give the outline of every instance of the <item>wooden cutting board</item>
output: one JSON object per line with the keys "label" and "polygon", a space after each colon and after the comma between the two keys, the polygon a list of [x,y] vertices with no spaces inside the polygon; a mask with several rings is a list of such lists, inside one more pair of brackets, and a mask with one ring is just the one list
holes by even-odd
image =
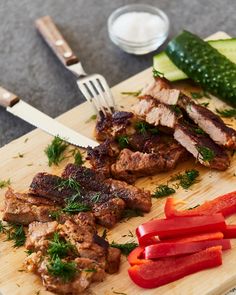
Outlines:
{"label": "wooden cutting board", "polygon": [[[159,288],[148,290],[141,289],[132,283],[127,274],[128,264],[126,258],[122,257],[120,272],[114,275],[107,275],[105,281],[101,283],[93,284],[88,294],[105,295],[119,294],[136,295],[181,295],[185,294],[192,295],[214,295],[221,294],[236,284],[236,243],[233,242],[233,249],[225,252],[223,256],[223,265],[213,269],[199,272]],[[37,172],[44,171],[59,174],[69,159],[63,161],[59,167],[48,167],[44,150],[53,138],[40,130],[34,130],[0,149],[1,168],[0,173],[0,179],[11,179],[11,184],[14,189],[21,192],[26,191],[33,177]],[[179,208],[191,207],[228,192],[236,190],[236,158],[234,157],[228,170],[224,172],[211,171],[197,164],[193,159],[179,165],[175,171],[159,174],[154,177],[144,178],[137,181],[136,185],[153,191],[156,186],[167,181],[173,173],[182,172],[187,169],[194,168],[200,170],[200,182],[194,185],[187,192],[179,188],[175,196],[183,199],[188,203]],[[22,262],[26,256],[24,247],[17,249],[12,247],[12,243],[5,241],[3,234],[0,238],[0,292],[4,295],[20,295],[53,294],[44,290],[40,280],[36,275],[20,271],[22,267]],[[125,222],[120,223],[112,230],[107,233],[109,241],[123,242],[135,240],[131,236],[139,224],[156,217],[163,217],[163,209],[165,198],[160,199],[153,199],[153,206],[151,212],[143,217],[133,218]],[[94,113],[88,103],[84,103],[67,112],[58,118],[59,121],[83,134],[92,138],[95,121],[87,121]],[[152,69],[150,68],[111,88],[115,98],[121,110],[129,110],[131,105],[135,102],[136,98],[122,95],[121,92],[128,91],[137,91],[150,81],[152,74]],[[202,99],[201,102],[210,101],[209,107],[213,110],[217,107],[224,107],[223,103],[215,98],[209,99]],[[199,89],[182,84],[177,86],[187,91],[199,91]],[[225,33],[219,32],[213,36],[217,39],[228,37]],[[0,194],[0,208],[3,204],[5,189],[1,189]],[[236,119],[227,119],[226,122],[236,128]],[[236,216],[229,218],[230,223],[236,222]]]}

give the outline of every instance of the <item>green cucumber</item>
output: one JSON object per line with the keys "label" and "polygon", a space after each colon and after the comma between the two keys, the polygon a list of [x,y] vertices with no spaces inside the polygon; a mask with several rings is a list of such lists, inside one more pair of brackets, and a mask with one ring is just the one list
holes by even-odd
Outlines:
{"label": "green cucumber", "polygon": [[[186,74],[177,67],[175,65],[170,59],[164,51],[153,57],[153,68],[164,74],[164,77],[168,79],[170,81],[175,81],[182,80],[188,78]],[[236,38],[229,38],[231,39],[217,40],[213,40],[207,41],[209,44],[226,57],[233,62],[236,63]]]}
{"label": "green cucumber", "polygon": [[168,43],[166,50],[167,54],[177,67],[181,69],[186,75],[198,84],[205,90],[217,96],[234,106],[236,106],[236,64],[231,61],[210,45],[197,36],[184,30],[181,34]]}

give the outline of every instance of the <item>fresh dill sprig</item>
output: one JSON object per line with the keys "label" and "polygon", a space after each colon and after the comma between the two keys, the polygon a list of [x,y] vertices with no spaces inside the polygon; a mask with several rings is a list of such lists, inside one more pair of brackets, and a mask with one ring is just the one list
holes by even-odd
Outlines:
{"label": "fresh dill sprig", "polygon": [[187,189],[195,183],[197,182],[197,178],[199,177],[199,171],[198,171],[194,169],[190,170],[186,170],[185,173],[179,174],[176,175],[171,178],[171,181],[175,181],[177,180],[179,181],[179,185],[184,189]]}
{"label": "fresh dill sprig", "polygon": [[172,111],[178,115],[181,115],[182,113],[180,108],[176,105],[172,105],[168,106],[170,107]]}
{"label": "fresh dill sprig", "polygon": [[168,196],[175,193],[176,192],[174,188],[170,187],[167,185],[162,184],[158,186],[157,185],[156,190],[152,196],[152,197],[157,198]]}
{"label": "fresh dill sprig", "polygon": [[118,143],[120,148],[123,149],[127,147],[128,147],[129,143],[129,139],[127,135],[120,135],[122,136],[118,136],[117,139]]}
{"label": "fresh dill sprig", "polygon": [[52,210],[49,214],[49,217],[53,219],[54,220],[59,221],[60,219],[61,213],[62,215],[62,211],[60,208],[59,210],[53,211]]}
{"label": "fresh dill sprig", "polygon": [[75,152],[73,156],[74,158],[74,164],[79,166],[83,164],[84,163],[83,158],[83,157],[80,151],[79,150]]}
{"label": "fresh dill sprig", "polygon": [[135,124],[135,128],[139,133],[144,134],[148,132],[150,132],[152,134],[158,134],[159,132],[158,128],[154,127],[146,122],[142,121],[140,121]]}
{"label": "fresh dill sprig", "polygon": [[12,225],[7,231],[7,240],[11,240],[14,241],[14,247],[19,247],[24,245],[26,240],[26,237],[23,225],[19,225],[13,224]]}
{"label": "fresh dill sprig", "polygon": [[203,102],[198,105],[200,105],[206,107],[210,106],[209,105],[209,102]]}
{"label": "fresh dill sprig", "polygon": [[98,192],[96,193],[91,197],[91,201],[94,203],[97,203],[99,201],[101,194],[102,193]]}
{"label": "fresh dill sprig", "polygon": [[11,183],[10,179],[6,180],[0,180],[0,189],[4,188],[10,185]]}
{"label": "fresh dill sprig", "polygon": [[97,119],[97,115],[95,114],[93,115],[91,115],[89,119],[84,122],[87,123],[88,123]]}
{"label": "fresh dill sprig", "polygon": [[163,73],[159,71],[154,68],[153,67],[152,73],[153,71],[153,77],[155,78],[160,77],[164,77],[164,74]]}
{"label": "fresh dill sprig", "polygon": [[215,157],[215,152],[209,148],[204,146],[198,146],[197,149],[199,154],[201,158],[199,158],[205,162],[208,162],[214,159]]}
{"label": "fresh dill sprig", "polygon": [[124,218],[128,220],[133,217],[143,216],[143,212],[138,209],[129,209],[127,208],[123,210],[121,218]]}
{"label": "fresh dill sprig", "polygon": [[48,265],[47,264],[48,273],[55,277],[57,277],[61,278],[63,282],[68,282],[74,279],[75,276],[78,271],[77,266],[77,265],[74,261],[70,262],[67,262],[63,261],[58,257],[56,257],[53,261],[52,259]]}
{"label": "fresh dill sprig", "polygon": [[58,165],[64,158],[63,154],[67,148],[68,146],[68,144],[62,140],[59,136],[55,136],[53,140],[50,145],[48,145],[46,149],[44,151],[48,158],[48,165],[50,166],[53,164]]}
{"label": "fresh dill sprig", "polygon": [[236,109],[230,108],[232,109],[223,109],[225,110],[216,109],[216,111],[219,115],[223,117],[228,118],[236,117]]}
{"label": "fresh dill sprig", "polygon": [[60,237],[58,232],[55,232],[52,240],[50,241],[49,242],[47,253],[53,261],[56,257],[63,258],[65,257],[71,252],[75,253],[76,251],[75,246],[74,246],[70,243],[66,242],[65,240]]}
{"label": "fresh dill sprig", "polygon": [[34,251],[30,249],[26,250],[25,252],[28,256],[32,254],[33,252],[34,254]]}
{"label": "fresh dill sprig", "polygon": [[63,189],[67,189],[69,188],[73,190],[78,194],[80,193],[81,187],[80,183],[76,181],[76,180],[72,178],[67,178],[69,179],[64,179],[60,180],[57,186],[56,185],[56,189],[59,191],[62,191]]}
{"label": "fresh dill sprig", "polygon": [[197,127],[192,129],[196,132],[195,133],[199,134],[203,134],[201,135],[206,134],[200,127]]}
{"label": "fresh dill sprig", "polygon": [[112,243],[110,245],[111,247],[120,249],[122,254],[127,256],[127,255],[137,247],[138,247],[138,244],[135,242],[129,242],[122,244],[115,243],[113,240]]}
{"label": "fresh dill sprig", "polygon": [[66,205],[62,210],[62,211],[70,214],[74,214],[76,213],[90,211],[91,209],[88,205],[77,202],[78,201],[69,200]]}
{"label": "fresh dill sprig", "polygon": [[141,90],[137,90],[139,91],[125,91],[120,93],[123,95],[127,95],[136,97],[140,95],[141,94]]}

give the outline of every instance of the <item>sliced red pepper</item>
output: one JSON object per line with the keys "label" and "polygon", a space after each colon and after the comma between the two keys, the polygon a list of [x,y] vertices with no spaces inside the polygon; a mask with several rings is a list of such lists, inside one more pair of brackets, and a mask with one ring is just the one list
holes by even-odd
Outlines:
{"label": "sliced red pepper", "polygon": [[129,268],[128,272],[130,277],[134,283],[143,288],[153,288],[167,284],[183,277],[201,270],[210,268],[218,266],[222,264],[221,247],[212,247],[197,253],[185,256],[179,257],[171,257],[138,265],[135,265]]}
{"label": "sliced red pepper", "polygon": [[144,251],[145,257],[145,259],[156,259],[171,256],[177,256],[199,252],[205,249],[216,246],[222,246],[222,250],[232,249],[231,248],[230,240],[228,239],[219,239],[221,240],[203,241],[179,243],[171,242],[173,243],[161,243],[147,246]]}
{"label": "sliced red pepper", "polygon": [[180,211],[175,208],[176,204],[180,202],[181,201],[177,201],[173,198],[167,198],[164,211],[167,218],[175,217],[180,216],[193,216],[206,215],[210,215],[218,213],[222,213],[225,217],[230,215],[234,213],[236,213],[236,191],[229,193],[216,198],[210,201],[207,201],[201,205],[197,207],[190,210],[184,210]]}
{"label": "sliced red pepper", "polygon": [[220,214],[215,214],[211,216],[182,217],[167,219],[156,219],[143,224],[139,226],[136,230],[136,234],[138,238],[140,246],[146,246],[146,241],[150,241],[150,238],[157,236],[161,239],[164,238],[173,238],[185,235],[208,232],[223,231],[226,227],[224,217]]}
{"label": "sliced red pepper", "polygon": [[225,238],[236,238],[236,225],[226,225],[226,228],[223,233]]}
{"label": "sliced red pepper", "polygon": [[[184,236],[179,238],[173,239],[161,240],[161,242],[171,242],[180,243],[191,242],[200,241],[213,240],[222,239],[224,238],[224,234],[221,232],[213,232],[211,233],[205,233],[194,235]],[[226,227],[227,229],[227,226]]]}
{"label": "sliced red pepper", "polygon": [[128,258],[128,261],[131,266],[133,265],[137,265],[145,263],[146,263],[150,260],[144,259],[144,247],[138,247],[136,248],[129,254],[127,260]]}

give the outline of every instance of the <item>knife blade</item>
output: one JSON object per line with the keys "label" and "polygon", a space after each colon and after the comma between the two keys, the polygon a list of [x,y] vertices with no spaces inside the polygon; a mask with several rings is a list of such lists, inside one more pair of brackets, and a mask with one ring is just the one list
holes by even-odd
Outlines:
{"label": "knife blade", "polygon": [[72,144],[73,145],[85,148],[89,147],[94,147],[99,146],[97,142],[73,130],[40,111],[22,100],[16,95],[1,87],[0,88],[0,105],[6,108],[7,111],[16,116],[33,125],[54,136],[58,136],[64,140]]}

